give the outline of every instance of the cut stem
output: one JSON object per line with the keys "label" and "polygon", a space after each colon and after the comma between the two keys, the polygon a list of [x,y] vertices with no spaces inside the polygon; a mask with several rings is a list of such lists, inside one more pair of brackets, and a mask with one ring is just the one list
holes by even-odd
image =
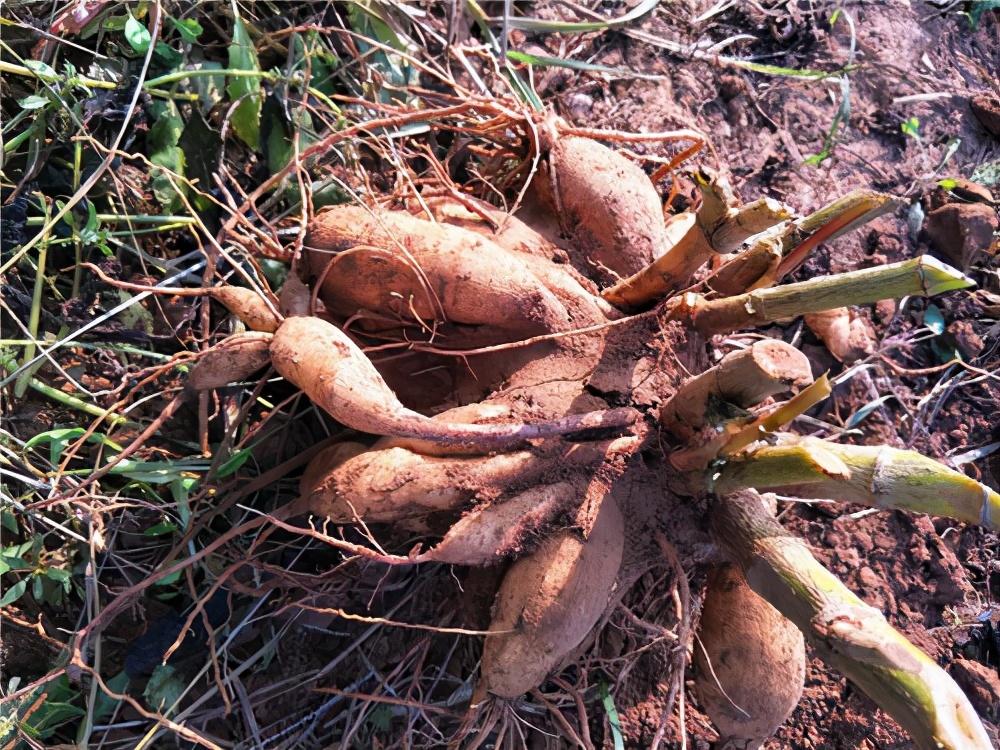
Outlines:
{"label": "cut stem", "polygon": [[621,307],[637,307],[652,300],[661,298],[688,285],[695,272],[714,255],[732,251],[748,238],[793,217],[787,206],[768,197],[739,207],[726,181],[705,172],[695,175],[702,193],[702,204],[697,213],[687,212],[671,217],[666,227],[669,249],[652,263],[632,276],[619,282],[603,293],[604,299]]}
{"label": "cut stem", "polygon": [[804,541],[788,533],[765,508],[761,497],[751,489],[727,496],[714,504],[711,523],[717,543],[744,569],[750,587],[800,628],[817,653],[825,662],[845,675],[906,730],[919,748],[929,750],[988,750],[992,745],[985,728],[963,692],[946,672],[890,625],[879,611],[863,602],[814,558]]}
{"label": "cut stem", "polygon": [[790,345],[776,339],[757,342],[745,349],[730,353],[715,366],[685,382],[664,405],[660,413],[660,423],[680,441],[689,442],[705,427],[722,421],[726,415],[719,413],[719,402],[726,402],[744,409],[758,404],[768,397],[787,390],[791,387],[808,385],[812,380],[810,365],[805,355]]}
{"label": "cut stem", "polygon": [[688,212],[674,216],[666,228],[668,250],[649,265],[603,292],[604,299],[621,307],[636,307],[682,288],[686,285],[694,272],[715,253],[697,221],[695,214]]}
{"label": "cut stem", "polygon": [[729,460],[719,468],[714,483],[715,490],[722,493],[750,487],[760,490],[779,490],[783,493],[806,498],[831,498],[883,509],[899,509],[953,518],[993,529],[1000,527],[1000,494],[964,474],[916,452],[883,446],[865,446],[843,445],[812,438],[789,438],[792,442],[758,448],[740,458]]}
{"label": "cut stem", "polygon": [[870,304],[883,299],[914,295],[929,296],[973,286],[974,282],[955,269],[926,254],[913,259],[883,266],[827,276],[768,289],[761,289],[731,297],[712,300],[693,294],[683,296],[673,315],[689,315],[695,328],[705,336],[734,331],[746,327],[756,327],[804,314],[846,306]]}
{"label": "cut stem", "polygon": [[752,289],[770,286],[798,267],[819,244],[830,241],[892,209],[896,204],[890,195],[858,190],[836,200],[813,213],[787,225],[779,231],[761,239],[717,270],[705,283],[710,289],[724,295],[739,294]]}

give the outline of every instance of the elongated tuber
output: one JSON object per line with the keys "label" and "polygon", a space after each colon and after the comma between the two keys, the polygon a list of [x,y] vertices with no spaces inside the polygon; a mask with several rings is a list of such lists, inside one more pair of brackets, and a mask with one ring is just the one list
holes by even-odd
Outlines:
{"label": "elongated tuber", "polygon": [[360,206],[336,206],[320,212],[310,225],[306,241],[308,263],[312,275],[322,279],[322,296],[330,311],[346,317],[360,310],[391,312],[403,318],[425,322],[448,321],[470,325],[489,325],[525,335],[566,329],[569,317],[561,303],[531,272],[524,263],[483,236],[463,228],[424,220],[404,212],[372,211]]}
{"label": "elongated tuber", "polygon": [[698,638],[694,648],[695,686],[702,707],[712,720],[720,734],[720,747],[735,750],[758,748],[787,718],[795,708],[803,691],[806,660],[803,635],[796,626],[750,589],[741,571],[731,564],[715,569],[710,576],[699,623]]}
{"label": "elongated tuber", "polygon": [[636,421],[639,413],[629,408],[566,417],[536,424],[462,424],[437,421],[404,407],[362,351],[338,327],[317,318],[293,317],[285,320],[275,334],[270,346],[271,358],[276,371],[301,389],[319,406],[344,425],[369,433],[413,438],[440,443],[494,449],[518,444],[528,440],[555,436],[597,428],[621,429]]}
{"label": "elongated tuber", "polygon": [[506,574],[497,595],[490,630],[497,633],[487,637],[484,646],[481,670],[481,685],[476,689],[480,697],[488,693],[502,698],[513,699],[538,686],[586,636],[605,610],[611,598],[624,547],[624,520],[613,496],[605,494],[588,538],[584,541],[574,530],[561,531],[547,538],[536,551],[516,561]]}
{"label": "elongated tuber", "polygon": [[621,277],[633,275],[664,253],[667,246],[660,199],[651,181],[642,169],[622,155],[594,140],[576,136],[563,136],[555,139],[548,152],[551,199],[564,232],[575,247],[594,263],[596,275],[607,280],[609,275],[597,270],[602,267]]}

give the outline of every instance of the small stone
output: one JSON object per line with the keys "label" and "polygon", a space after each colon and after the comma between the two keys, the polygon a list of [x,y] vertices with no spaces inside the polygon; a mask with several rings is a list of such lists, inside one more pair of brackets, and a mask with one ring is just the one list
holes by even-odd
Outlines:
{"label": "small stone", "polygon": [[983,203],[952,203],[933,210],[928,214],[925,231],[932,244],[950,260],[965,270],[979,253],[990,253],[993,235],[1000,227],[996,212],[992,207]]}
{"label": "small stone", "polygon": [[988,132],[997,138],[1000,138],[1000,98],[994,95],[985,93],[975,96],[970,100],[970,104],[972,111],[976,118]]}
{"label": "small stone", "polygon": [[957,683],[966,694],[975,709],[984,716],[994,721],[1000,719],[1000,677],[995,670],[977,661],[958,658],[950,666],[949,671]]}
{"label": "small stone", "polygon": [[954,321],[948,326],[947,331],[953,338],[964,359],[969,360],[975,359],[984,349],[984,343],[982,338],[976,333],[972,324],[969,320],[964,319]]}

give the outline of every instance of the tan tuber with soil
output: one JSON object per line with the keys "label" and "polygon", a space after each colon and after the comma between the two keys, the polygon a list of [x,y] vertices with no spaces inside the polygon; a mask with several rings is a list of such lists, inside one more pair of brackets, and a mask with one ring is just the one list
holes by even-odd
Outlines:
{"label": "tan tuber with soil", "polygon": [[[218,297],[257,332],[239,346],[250,352],[230,372],[234,380],[267,363],[341,424],[363,434],[319,453],[306,470],[300,499],[285,515],[308,514],[340,524],[389,524],[399,528],[444,528],[437,542],[396,556],[372,549],[372,556],[390,565],[438,560],[467,566],[511,562],[499,586],[465,731],[482,743],[507,703],[535,690],[589,644],[594,628],[661,553],[653,532],[696,567],[695,546],[715,550],[693,654],[698,699],[730,747],[758,747],[792,711],[802,690],[804,640],[906,728],[919,748],[987,749],[991,743],[967,700],[946,674],[841,585],[766,510],[753,488],[950,516],[996,529],[1000,495],[958,472],[909,451],[838,444],[777,431],[830,390],[824,378],[815,380],[805,356],[785,342],[764,337],[709,360],[712,337],[802,315],[838,360],[850,361],[871,352],[871,341],[846,307],[890,297],[937,294],[971,285],[962,274],[926,256],[888,266],[777,285],[813,248],[893,206],[888,197],[860,190],[804,218],[768,199],[741,206],[720,176],[699,171],[700,207],[664,221],[657,189],[635,161],[557,121],[545,120],[537,149],[538,173],[525,195],[535,228],[456,188],[321,210],[312,220],[293,274],[297,291],[280,298],[285,317],[276,324],[273,311]],[[218,357],[208,355],[191,375],[195,387],[218,387]],[[622,725],[629,742],[641,745],[649,739],[627,721]],[[773,400],[790,391],[801,394],[784,403]]]}

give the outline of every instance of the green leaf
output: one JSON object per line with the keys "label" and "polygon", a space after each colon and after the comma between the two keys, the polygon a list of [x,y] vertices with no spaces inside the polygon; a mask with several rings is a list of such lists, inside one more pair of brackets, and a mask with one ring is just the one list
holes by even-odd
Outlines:
{"label": "green leaf", "polygon": [[50,579],[62,585],[65,592],[69,593],[71,587],[72,575],[71,571],[60,568],[51,567],[45,570],[45,576]]}
{"label": "green leaf", "polygon": [[42,576],[36,575],[31,576],[32,590],[32,598],[38,603],[49,603],[45,595],[44,580]]}
{"label": "green leaf", "polygon": [[856,426],[866,419],[873,412],[889,400],[896,397],[892,394],[888,394],[870,401],[859,409],[850,417],[845,425],[846,429],[850,429]]}
{"label": "green leaf", "polygon": [[953,178],[945,178],[938,181],[938,186],[946,190],[950,191],[954,189],[957,185],[957,181]]}
{"label": "green leaf", "polygon": [[624,750],[625,746],[624,743],[620,718],[606,682],[601,679],[600,686],[600,692],[602,703],[607,714],[612,735],[614,750]]}
{"label": "green leaf", "polygon": [[[147,145],[150,151],[149,159],[151,163],[183,177],[185,172],[185,160],[184,153],[178,144],[184,125],[174,103],[170,102],[164,112],[152,126],[147,137]],[[176,189],[164,172],[155,169],[151,182],[154,194],[166,211],[178,210],[183,205],[177,190],[184,190],[183,184],[175,180]]]}
{"label": "green leaf", "polygon": [[42,95],[35,95],[33,94],[18,100],[18,104],[25,110],[35,110],[44,108],[50,104],[50,100],[46,97]]}
{"label": "green leaf", "polygon": [[19,556],[3,554],[0,554],[0,574],[4,574],[12,570],[30,570],[34,569],[35,565]]}
{"label": "green leaf", "polygon": [[[50,447],[50,463],[59,464],[62,454],[69,443],[83,436],[87,431],[83,428],[62,428],[44,432],[34,436],[25,443],[25,450],[48,443]],[[86,437],[86,442],[103,444],[115,451],[121,451],[123,447],[99,433],[92,433]]]}
{"label": "green leaf", "polygon": [[924,324],[938,335],[943,334],[946,326],[942,311],[933,303],[928,305],[924,313]]}
{"label": "green leaf", "polygon": [[173,666],[159,664],[153,672],[147,684],[143,694],[152,709],[159,711],[171,706],[179,700],[186,687],[187,683]]}
{"label": "green leaf", "polygon": [[149,31],[128,11],[128,18],[125,23],[124,34],[131,47],[139,54],[144,54],[148,49],[151,42],[151,36]]}
{"label": "green leaf", "polygon": [[[231,100],[240,102],[233,113],[231,120],[236,135],[255,151],[260,149],[260,118],[262,103],[260,78],[255,77],[228,77],[227,92]],[[245,25],[240,17],[236,17],[234,22],[233,39],[228,51],[229,68],[256,72],[260,71],[257,55]]]}
{"label": "green leaf", "polygon": [[152,586],[166,587],[174,584],[179,581],[182,575],[182,571],[176,571],[155,582]]}
{"label": "green leaf", "polygon": [[[106,694],[103,690],[98,690],[93,712],[94,714],[94,722],[99,723],[110,717],[114,709],[118,706],[120,701]],[[129,683],[129,679],[126,672],[122,671],[117,674],[106,681],[107,686],[111,692],[118,694],[123,694]]]}
{"label": "green leaf", "polygon": [[14,534],[18,533],[17,517],[8,509],[5,508],[0,511],[0,527]]}
{"label": "green leaf", "polygon": [[27,588],[28,583],[28,579],[24,578],[6,590],[0,600],[0,607],[8,606],[16,601],[23,595]]}
{"label": "green leaf", "polygon": [[148,528],[143,531],[143,536],[151,537],[160,536],[166,534],[170,534],[177,531],[177,526],[171,522],[164,521]]}
{"label": "green leaf", "polygon": [[914,138],[919,138],[919,131],[920,123],[918,117],[912,116],[902,123],[900,127],[903,134]]}
{"label": "green leaf", "polygon": [[221,479],[229,476],[237,472],[247,461],[251,457],[252,453],[250,449],[244,449],[239,451],[226,460],[219,468],[216,476]]}
{"label": "green leaf", "polygon": [[44,77],[56,77],[57,75],[56,71],[50,66],[43,61],[35,60],[25,60],[23,65],[33,72]]}
{"label": "green leaf", "polygon": [[182,53],[176,50],[164,42],[158,41],[153,49],[156,56],[170,67],[178,67],[183,61],[183,57]]}
{"label": "green leaf", "polygon": [[191,44],[197,42],[198,38],[203,32],[203,28],[198,21],[192,18],[184,19],[179,19],[171,18],[170,21],[181,37],[184,42]]}

